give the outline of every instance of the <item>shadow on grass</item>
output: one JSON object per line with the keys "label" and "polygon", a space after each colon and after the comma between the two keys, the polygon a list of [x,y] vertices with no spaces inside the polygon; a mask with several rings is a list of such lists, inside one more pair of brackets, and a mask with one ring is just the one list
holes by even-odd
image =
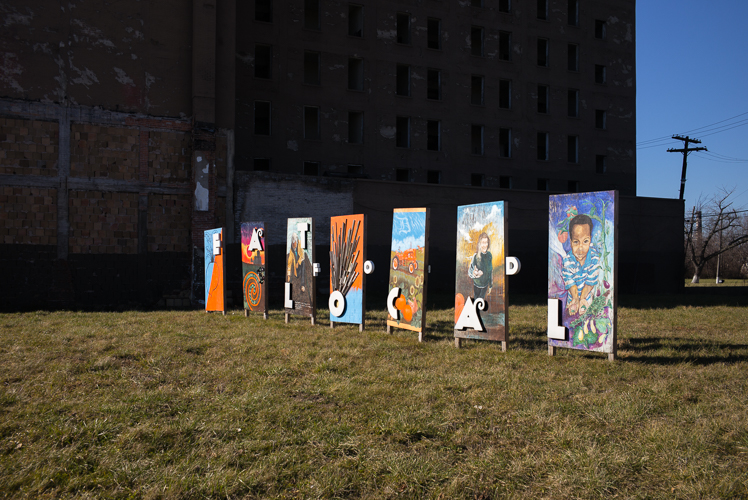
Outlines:
{"label": "shadow on grass", "polygon": [[[664,338],[654,337],[643,337],[626,339],[618,342],[620,351],[626,353],[625,361],[649,364],[658,364],[662,365],[686,363],[701,366],[706,366],[721,363],[736,363],[748,361],[748,344],[738,344],[714,342],[706,340],[698,341],[692,339],[675,337]],[[672,355],[662,354],[661,350],[672,350]]]}

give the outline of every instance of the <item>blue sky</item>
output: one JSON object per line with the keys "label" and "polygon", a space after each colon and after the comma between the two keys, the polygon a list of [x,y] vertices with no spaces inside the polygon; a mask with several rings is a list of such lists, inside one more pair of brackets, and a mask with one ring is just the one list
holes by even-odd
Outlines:
{"label": "blue sky", "polygon": [[683,142],[670,139],[673,134],[685,135],[702,140],[702,144],[689,147],[704,146],[710,151],[689,153],[685,197],[686,212],[699,200],[720,193],[722,188],[735,190],[733,198],[737,207],[748,208],[748,39],[745,35],[745,21],[748,17],[748,0],[716,0],[709,2],[690,0],[637,0],[637,195],[678,199],[683,153],[668,153],[667,148],[683,148]]}

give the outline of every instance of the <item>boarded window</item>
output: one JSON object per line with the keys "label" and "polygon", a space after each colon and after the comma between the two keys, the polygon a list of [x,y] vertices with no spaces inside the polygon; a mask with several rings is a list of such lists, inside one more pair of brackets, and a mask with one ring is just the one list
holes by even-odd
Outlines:
{"label": "boarded window", "polygon": [[348,89],[352,90],[363,91],[364,89],[364,63],[363,59],[355,58],[350,58],[348,61]]}
{"label": "boarded window", "polygon": [[255,46],[254,76],[258,78],[264,78],[269,79],[271,76],[272,47],[269,45],[261,45],[259,44]]}
{"label": "boarded window", "polygon": [[363,37],[364,17],[364,10],[363,6],[354,4],[349,4],[349,30],[348,35],[355,37]]}
{"label": "boarded window", "polygon": [[435,120],[428,120],[427,123],[427,150],[436,151],[440,151],[440,122]]}
{"label": "boarded window", "polygon": [[254,132],[257,135],[271,135],[271,103],[266,101],[255,101]]}
{"label": "boarded window", "polygon": [[410,66],[406,65],[397,65],[396,70],[396,94],[400,96],[410,96]]}
{"label": "boarded window", "polygon": [[348,142],[352,144],[362,144],[364,135],[364,116],[363,112],[356,112],[352,111],[348,113]]}
{"label": "boarded window", "polygon": [[433,49],[441,49],[441,23],[440,19],[430,18],[427,21],[427,44],[428,48]]}
{"label": "boarded window", "polygon": [[510,109],[511,107],[511,80],[499,80],[499,108]]}
{"label": "boarded window", "polygon": [[427,98],[434,100],[441,100],[441,94],[440,79],[441,75],[439,70],[435,69],[427,69]]}
{"label": "boarded window", "polygon": [[411,40],[410,15],[407,13],[398,13],[396,23],[397,43],[404,44],[410,44]]}
{"label": "boarded window", "polygon": [[548,113],[549,93],[549,87],[545,85],[538,85],[537,89],[538,109],[538,113]]}
{"label": "boarded window", "polygon": [[304,54],[304,71],[303,80],[305,84],[316,85],[320,85],[320,53],[306,51]]}
{"label": "boarded window", "polygon": [[319,114],[319,108],[311,106],[304,106],[304,139],[320,139]]}
{"label": "boarded window", "polygon": [[410,118],[398,116],[396,119],[396,146],[403,148],[410,148]]}
{"label": "boarded window", "polygon": [[471,78],[471,104],[478,105],[484,105],[484,77],[482,76],[473,75]]}

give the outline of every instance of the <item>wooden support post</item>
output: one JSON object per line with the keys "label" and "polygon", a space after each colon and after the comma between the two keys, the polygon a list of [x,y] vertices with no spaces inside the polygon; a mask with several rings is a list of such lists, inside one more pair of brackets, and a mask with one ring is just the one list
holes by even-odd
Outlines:
{"label": "wooden support post", "polygon": [[315,316],[311,316],[310,319],[311,317],[311,325],[314,326],[315,324]]}
{"label": "wooden support post", "polygon": [[461,349],[461,338],[455,338],[455,347],[459,349],[460,347]]}
{"label": "wooden support post", "polygon": [[249,316],[248,313],[249,312],[248,309],[244,309],[244,313],[245,317],[248,317]]}
{"label": "wooden support post", "polygon": [[419,331],[419,335],[418,338],[419,342],[423,342],[424,337],[424,333],[423,331]]}
{"label": "wooden support post", "polygon": [[364,324],[362,323],[360,324],[359,325],[359,331],[361,334],[364,330]]}
{"label": "wooden support post", "polygon": [[611,361],[615,361],[616,355],[615,353],[608,353],[608,360]]}
{"label": "wooden support post", "polygon": [[390,325],[387,325],[387,331],[386,329],[387,333],[387,334],[391,334],[392,333],[392,329]]}
{"label": "wooden support post", "polygon": [[288,324],[289,322],[289,313],[285,313],[285,323]]}
{"label": "wooden support post", "polygon": [[267,320],[268,318],[268,314],[266,310],[264,313],[263,311],[263,316],[264,320]]}
{"label": "wooden support post", "polygon": [[502,352],[506,352],[507,350],[507,341],[502,341],[501,344],[502,348]]}
{"label": "wooden support post", "polygon": [[548,347],[548,355],[551,356],[555,356],[556,352],[556,347],[549,344]]}
{"label": "wooden support post", "polygon": [[330,328],[333,329],[334,329],[334,323],[331,319],[330,324]]}

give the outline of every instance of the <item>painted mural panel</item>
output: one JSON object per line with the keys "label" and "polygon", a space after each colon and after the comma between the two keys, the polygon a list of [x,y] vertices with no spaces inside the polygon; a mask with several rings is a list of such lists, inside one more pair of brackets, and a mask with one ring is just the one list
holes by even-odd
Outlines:
{"label": "painted mural panel", "polygon": [[393,214],[393,228],[390,261],[390,270],[387,325],[415,331],[422,332],[425,326],[428,255],[428,208],[409,208],[407,209],[394,209]]}
{"label": "painted mural panel", "polygon": [[[558,325],[564,327],[563,338],[551,338],[549,330],[549,345],[557,347],[564,347],[609,353],[615,353],[616,332],[617,234],[617,191],[604,191],[550,196],[549,205],[549,246],[548,263],[549,267],[548,298],[560,300],[561,320]],[[554,312],[551,308],[549,299],[549,323]]]}
{"label": "painted mural panel", "polygon": [[[364,281],[365,275],[363,270],[365,258],[365,219],[363,214],[331,217],[330,238],[330,285],[331,297],[338,291],[344,299],[341,304],[333,304],[335,297],[331,298],[330,318],[332,322],[363,324],[365,315],[364,294]],[[335,305],[343,310],[337,309]]]}
{"label": "painted mural panel", "polygon": [[225,311],[225,274],[224,257],[223,228],[219,228],[204,231],[205,291],[205,311]]}
{"label": "painted mural panel", "polygon": [[266,240],[264,222],[246,222],[241,224],[241,249],[243,282],[243,301],[244,309],[257,312],[267,312],[267,288],[266,271],[267,267],[265,245]]}
{"label": "painted mural panel", "polygon": [[505,236],[506,208],[505,202],[500,201],[473,205],[459,206],[457,212],[457,239],[455,289],[455,337],[499,341],[506,341],[506,285],[505,256],[506,240]]}
{"label": "painted mural panel", "polygon": [[287,228],[286,271],[285,313],[315,317],[316,313],[316,304],[315,299],[316,293],[313,266],[315,256],[314,247],[314,226],[313,217],[305,218],[289,218]]}

